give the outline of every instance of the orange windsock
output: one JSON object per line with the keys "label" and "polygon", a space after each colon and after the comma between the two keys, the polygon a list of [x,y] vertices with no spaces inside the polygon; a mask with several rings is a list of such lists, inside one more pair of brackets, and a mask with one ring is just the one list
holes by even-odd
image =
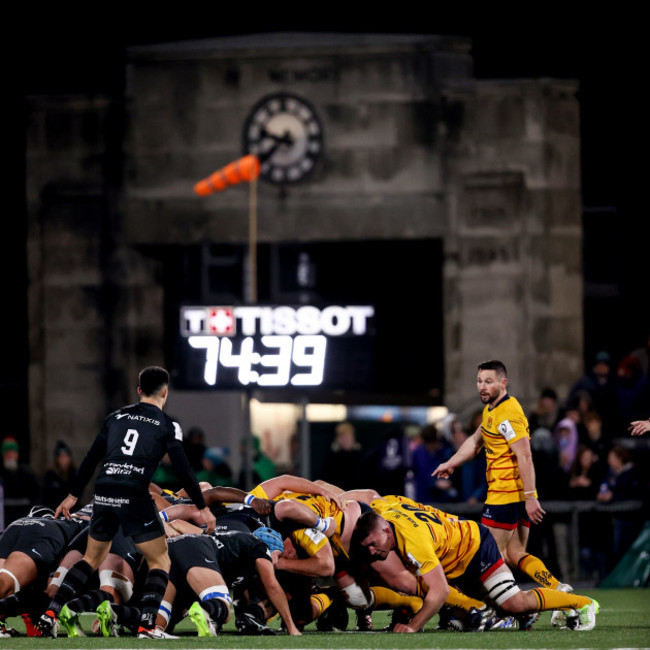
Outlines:
{"label": "orange windsock", "polygon": [[228,187],[243,182],[249,182],[258,178],[260,173],[260,161],[255,155],[249,154],[235,161],[216,171],[208,177],[198,182],[194,187],[194,191],[199,195],[206,196],[212,193],[222,191]]}

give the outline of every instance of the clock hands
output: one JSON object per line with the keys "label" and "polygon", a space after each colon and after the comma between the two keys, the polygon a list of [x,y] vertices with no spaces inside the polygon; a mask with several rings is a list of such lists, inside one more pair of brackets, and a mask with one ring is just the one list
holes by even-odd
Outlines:
{"label": "clock hands", "polygon": [[283,135],[279,135],[269,132],[263,127],[260,132],[260,142],[266,139],[270,139],[274,141],[272,145],[264,151],[259,153],[258,157],[262,163],[270,159],[280,146],[292,147],[294,143],[294,139],[290,132],[286,129]]}

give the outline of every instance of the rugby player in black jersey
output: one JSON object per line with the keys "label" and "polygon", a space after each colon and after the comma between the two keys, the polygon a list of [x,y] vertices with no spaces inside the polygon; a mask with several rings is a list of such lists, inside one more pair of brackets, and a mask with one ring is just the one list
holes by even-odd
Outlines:
{"label": "rugby player in black jersey", "polygon": [[70,543],[88,524],[89,515],[81,511],[68,520],[63,518],[54,519],[54,511],[44,506],[35,506],[28,516],[15,521],[0,535],[0,638],[12,635],[4,623],[5,618],[38,611],[42,612],[48,600],[43,601],[48,576],[54,571]]}
{"label": "rugby player in black jersey", "polygon": [[155,629],[155,618],[167,585],[170,562],[161,518],[149,492],[151,478],[162,457],[167,453],[190,498],[201,512],[201,518],[209,533],[215,528],[215,517],[205,503],[195,476],[184,453],[181,427],[162,411],[168,396],[169,373],[163,368],[151,365],[139,372],[138,387],[139,402],[124,407],[110,414],[105,420],[101,430],[80,465],[70,493],[57,508],[56,515],[62,513],[67,518],[99,462],[103,461],[95,483],[93,513],[84,557],[72,567],[39,621],[39,628],[44,636],[56,637],[58,627],[58,616],[64,604],[79,592],[110,551],[112,540],[120,526],[124,534],[131,537],[146,561],[149,569],[140,602],[141,616],[138,636],[145,638],[164,638],[164,634]]}

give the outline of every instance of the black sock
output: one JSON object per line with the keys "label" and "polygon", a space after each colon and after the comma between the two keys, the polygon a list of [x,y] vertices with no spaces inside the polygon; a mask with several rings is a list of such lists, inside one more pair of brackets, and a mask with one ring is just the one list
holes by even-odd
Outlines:
{"label": "black sock", "polygon": [[94,612],[101,603],[107,600],[112,603],[114,602],[113,596],[109,592],[98,589],[89,591],[74,599],[67,602],[66,605],[71,611],[79,613],[84,612]]}
{"label": "black sock", "polygon": [[110,606],[116,615],[118,624],[128,628],[130,630],[135,634],[137,632],[140,625],[141,612],[138,607],[127,605],[114,605]]}
{"label": "black sock", "polygon": [[149,571],[143,587],[143,594],[140,601],[141,617],[141,626],[147,629],[154,629],[156,617],[168,583],[168,573],[160,569],[155,569]]}
{"label": "black sock", "polygon": [[200,603],[201,607],[208,613],[210,617],[216,624],[221,625],[226,622],[229,615],[229,607],[221,598],[213,598],[208,600],[207,600]]}
{"label": "black sock", "polygon": [[94,571],[91,565],[82,559],[75,564],[67,573],[61,585],[52,599],[48,608],[54,612],[57,618],[64,604],[75,597],[83,588],[87,581]]}
{"label": "black sock", "polygon": [[14,617],[25,613],[26,614],[40,616],[49,603],[49,597],[42,591],[35,589],[26,589],[12,595],[4,599],[0,600],[0,616]]}
{"label": "black sock", "polygon": [[264,611],[261,606],[255,603],[250,603],[246,605],[243,611],[252,615],[259,623],[265,624],[266,620],[265,616]]}

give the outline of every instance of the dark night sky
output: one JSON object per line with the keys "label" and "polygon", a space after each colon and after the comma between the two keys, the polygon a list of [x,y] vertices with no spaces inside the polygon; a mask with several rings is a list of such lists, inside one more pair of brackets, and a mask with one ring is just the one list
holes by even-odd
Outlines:
{"label": "dark night sky", "polygon": [[593,217],[597,234],[585,238],[594,265],[603,255],[620,285],[623,296],[619,330],[629,326],[637,333],[648,325],[630,316],[639,294],[639,280],[647,276],[645,260],[647,244],[641,166],[634,167],[630,143],[639,139],[642,106],[639,87],[645,78],[640,72],[642,38],[638,18],[603,12],[565,16],[566,5],[537,5],[543,15],[523,14],[531,8],[470,10],[465,3],[455,8],[433,6],[433,17],[416,14],[401,16],[390,10],[365,19],[343,16],[329,3],[327,15],[319,7],[316,18],[300,19],[306,11],[295,12],[284,6],[282,16],[268,8],[259,18],[227,17],[224,7],[188,4],[172,15],[152,4],[150,16],[134,15],[111,8],[108,15],[97,14],[97,8],[68,15],[53,12],[22,23],[22,37],[7,55],[13,71],[18,71],[17,100],[28,94],[117,93],[122,89],[125,54],[127,46],[272,31],[373,32],[452,34],[472,37],[475,73],[478,78],[523,78],[546,77],[575,79],[580,82],[579,99],[581,106],[583,203],[586,208],[614,207],[615,217]]}
{"label": "dark night sky", "polygon": [[122,85],[126,46],[238,34],[278,31],[323,31],[457,34],[473,38],[475,73],[478,78],[554,77],[578,79],[581,83],[580,98],[582,107],[584,200],[586,205],[614,205],[620,203],[623,193],[619,148],[621,128],[629,132],[630,125],[626,118],[626,77],[633,68],[635,50],[639,50],[630,25],[612,15],[565,17],[545,5],[546,15],[533,16],[516,13],[500,16],[493,11],[470,12],[465,5],[461,8],[436,7],[431,18],[419,15],[397,16],[391,11],[365,19],[344,16],[334,10],[311,19],[295,18],[305,13],[286,10],[282,16],[245,19],[240,16],[226,18],[222,8],[191,10],[167,16],[156,10],[149,17],[116,12],[107,15],[87,15],[82,12],[66,15],[52,11],[51,15],[40,14],[37,23],[29,22],[19,51],[13,50],[13,57],[19,62],[21,94],[97,93],[118,92]]}

